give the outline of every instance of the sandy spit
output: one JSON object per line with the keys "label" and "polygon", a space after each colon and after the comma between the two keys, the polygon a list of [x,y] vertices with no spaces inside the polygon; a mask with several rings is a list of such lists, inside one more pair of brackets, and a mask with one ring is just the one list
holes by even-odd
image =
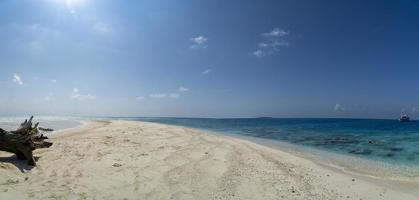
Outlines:
{"label": "sandy spit", "polygon": [[0,152],[0,199],[177,199],[181,200],[194,199],[299,199],[303,200],[346,199],[362,200],[377,199],[401,200],[419,199],[419,190],[415,191],[415,183],[400,183],[372,180],[325,167],[298,156],[243,140],[204,132],[181,127],[142,122],[120,121],[93,121],[80,128],[63,131],[52,136],[50,140],[54,142],[53,147],[34,151],[38,159],[36,167],[31,168],[11,154]]}

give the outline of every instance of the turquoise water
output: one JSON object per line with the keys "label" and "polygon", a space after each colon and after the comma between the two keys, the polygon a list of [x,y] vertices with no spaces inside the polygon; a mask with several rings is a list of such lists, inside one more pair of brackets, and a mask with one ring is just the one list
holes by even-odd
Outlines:
{"label": "turquoise water", "polygon": [[191,118],[126,118],[132,120],[162,123],[166,124],[177,125],[229,134],[233,134],[286,142],[336,153],[396,164],[419,166],[419,122],[402,123],[397,120],[365,119],[288,119],[266,118],[244,119],[213,119]]}

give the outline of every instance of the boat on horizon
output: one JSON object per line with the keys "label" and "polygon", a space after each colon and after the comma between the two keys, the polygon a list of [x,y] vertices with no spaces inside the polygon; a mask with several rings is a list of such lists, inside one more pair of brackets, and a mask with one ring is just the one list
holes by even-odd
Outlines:
{"label": "boat on horizon", "polygon": [[408,115],[404,114],[403,116],[402,114],[399,120],[401,122],[410,122],[410,117]]}

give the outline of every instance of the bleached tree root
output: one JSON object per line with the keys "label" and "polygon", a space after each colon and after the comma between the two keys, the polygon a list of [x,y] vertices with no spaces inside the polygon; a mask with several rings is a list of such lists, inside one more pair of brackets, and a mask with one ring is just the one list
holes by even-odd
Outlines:
{"label": "bleached tree root", "polygon": [[49,148],[53,143],[45,141],[45,139],[49,139],[39,131],[52,131],[52,129],[38,127],[39,123],[35,123],[34,127],[32,124],[33,116],[31,116],[29,120],[25,120],[16,131],[6,131],[0,128],[0,150],[16,154],[17,158],[23,160],[27,160],[28,165],[36,166],[35,160],[33,156],[33,150],[40,148]]}

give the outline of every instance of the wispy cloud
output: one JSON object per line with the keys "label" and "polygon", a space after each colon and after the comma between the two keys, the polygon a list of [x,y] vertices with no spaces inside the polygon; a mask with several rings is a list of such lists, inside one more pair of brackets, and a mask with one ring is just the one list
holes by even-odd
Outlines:
{"label": "wispy cloud", "polygon": [[55,79],[50,80],[51,83],[57,83],[57,80]]}
{"label": "wispy cloud", "polygon": [[211,73],[213,71],[211,69],[207,69],[203,71],[200,73],[204,75]]}
{"label": "wispy cloud", "polygon": [[275,48],[283,46],[288,46],[289,44],[288,42],[284,41],[271,41],[273,42],[265,43],[263,42],[258,44],[258,47],[262,49],[265,48]]}
{"label": "wispy cloud", "polygon": [[258,44],[258,47],[261,48],[265,48],[269,46],[269,44],[261,42],[261,43]]}
{"label": "wispy cloud", "polygon": [[14,82],[20,85],[23,85],[23,82],[21,78],[18,74],[15,73],[13,76],[13,82]]}
{"label": "wispy cloud", "polygon": [[289,46],[289,43],[283,38],[288,35],[289,35],[289,32],[278,28],[274,28],[272,31],[260,34],[263,36],[263,41],[258,43],[257,45],[257,49],[255,51],[251,52],[251,56],[252,55],[259,58],[269,55],[271,55],[280,50],[280,48]]}
{"label": "wispy cloud", "polygon": [[[167,98],[176,99],[180,97],[181,95],[181,94],[177,92],[174,92],[170,93],[163,93],[149,94],[150,98],[155,98],[160,99]],[[179,87],[178,91],[184,93],[188,91],[189,91],[189,89],[184,87]]]}
{"label": "wispy cloud", "polygon": [[88,93],[89,94],[81,94],[78,88],[74,88],[71,95],[71,99],[80,100],[78,101],[91,100],[95,100],[96,98],[96,96]]}
{"label": "wispy cloud", "polygon": [[146,98],[143,96],[139,96],[134,99],[138,100],[144,100]]}
{"label": "wispy cloud", "polygon": [[261,57],[265,56],[265,54],[262,50],[258,49],[259,50],[256,50],[253,52],[251,54],[257,57]]}
{"label": "wispy cloud", "polygon": [[187,87],[181,86],[177,89],[177,91],[169,93],[160,93],[150,94],[149,97],[152,98],[160,99],[167,98],[176,99],[180,97],[181,97],[181,93],[185,93],[191,90]]}
{"label": "wispy cloud", "polygon": [[280,37],[285,36],[289,34],[290,33],[286,31],[278,28],[274,28],[272,31],[264,33],[262,33],[263,36],[272,37]]}
{"label": "wispy cloud", "polygon": [[153,98],[166,98],[167,96],[167,94],[163,93],[160,93],[156,94],[151,94],[150,97]]}
{"label": "wispy cloud", "polygon": [[341,111],[345,111],[345,109],[341,104],[337,103],[336,103],[334,107],[334,111],[336,112]]}
{"label": "wispy cloud", "polygon": [[179,87],[178,91],[179,90],[181,92],[187,92],[190,90],[188,88],[184,87]]}
{"label": "wispy cloud", "polygon": [[176,99],[180,97],[180,94],[178,93],[171,93],[167,96],[170,98],[172,98]]}
{"label": "wispy cloud", "polygon": [[180,97],[180,94],[178,93],[172,93],[168,94],[164,93],[160,93],[158,94],[151,94],[150,97],[152,98],[156,98],[160,99],[165,98],[169,98],[176,99]]}
{"label": "wispy cloud", "polygon": [[208,38],[204,36],[200,35],[201,36],[198,36],[190,38],[190,41],[192,42],[192,46],[191,44],[190,48],[206,48],[208,47],[207,42],[208,44]]}

